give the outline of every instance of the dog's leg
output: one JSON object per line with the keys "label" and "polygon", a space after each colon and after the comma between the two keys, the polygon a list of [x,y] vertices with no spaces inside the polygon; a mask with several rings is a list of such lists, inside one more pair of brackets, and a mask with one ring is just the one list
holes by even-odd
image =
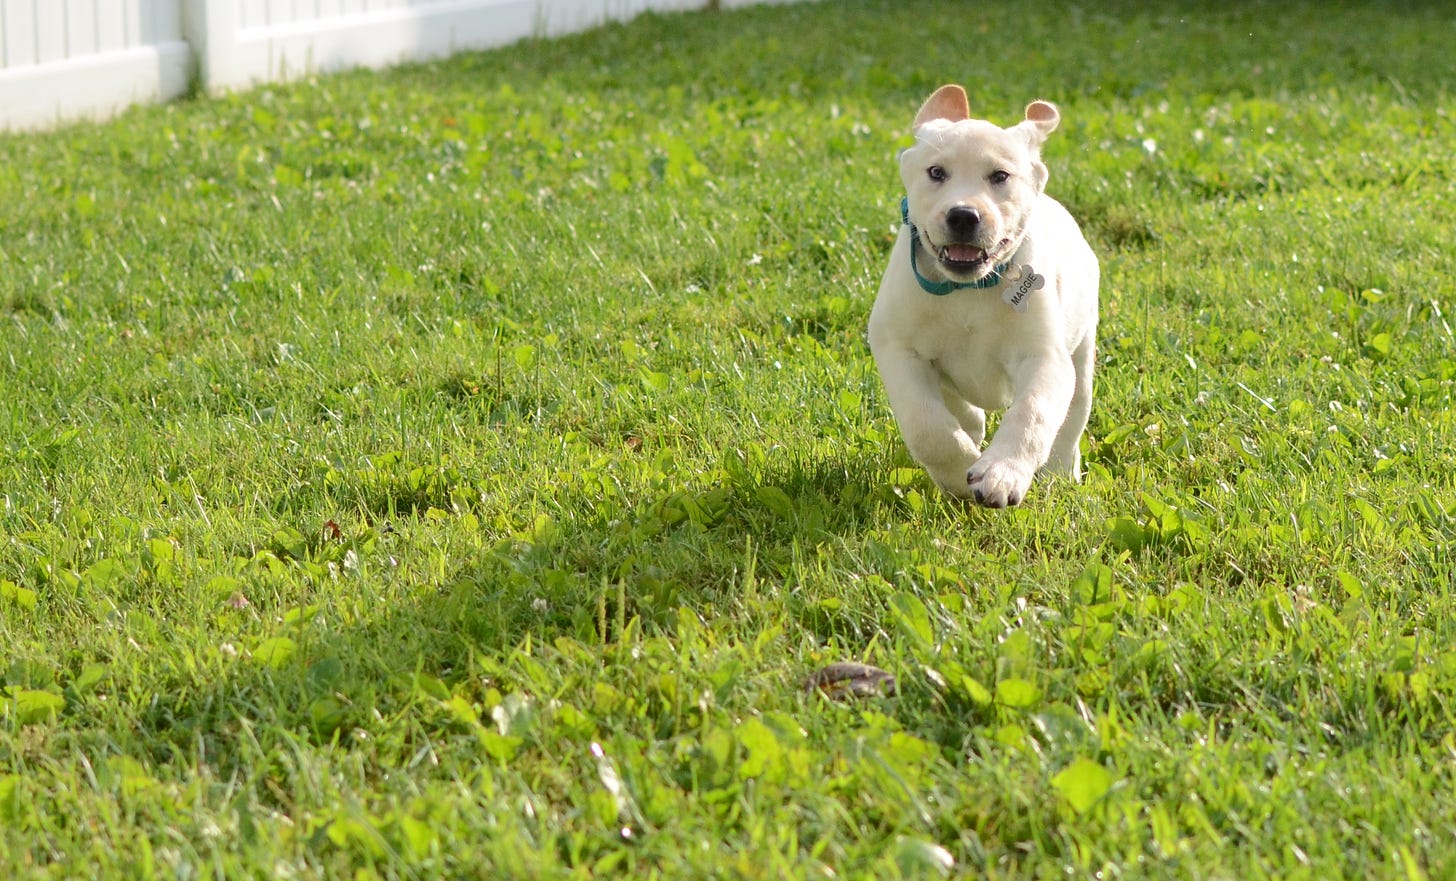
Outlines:
{"label": "dog's leg", "polygon": [[1088,421],[1092,403],[1092,389],[1095,354],[1095,345],[1089,336],[1073,353],[1073,362],[1076,375],[1076,382],[1066,418],[1053,443],[1044,471],[1069,477],[1080,483],[1081,475],[1080,440]]}
{"label": "dog's leg", "polygon": [[1036,470],[1047,461],[1053,442],[1066,419],[1077,379],[1071,359],[1064,354],[1045,352],[1022,360],[1013,373],[1013,402],[1006,410],[995,434],[980,460],[969,469],[966,479],[972,495],[980,504],[996,508],[1019,504],[1026,494]]}
{"label": "dog's leg", "polygon": [[956,420],[966,432],[979,450],[985,438],[986,419],[984,411],[961,398],[958,392],[942,383],[942,399]]}
{"label": "dog's leg", "polygon": [[888,354],[881,350],[875,352],[876,361],[894,415],[908,450],[944,492],[962,498],[971,497],[971,491],[966,481],[967,470],[980,456],[980,446],[946,405],[940,386],[940,377],[932,365],[907,353]]}

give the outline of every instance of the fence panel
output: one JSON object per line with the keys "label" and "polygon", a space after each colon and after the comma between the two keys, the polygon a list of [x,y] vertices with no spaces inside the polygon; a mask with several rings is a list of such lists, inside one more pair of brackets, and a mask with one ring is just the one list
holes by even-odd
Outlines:
{"label": "fence panel", "polygon": [[192,54],[182,35],[179,0],[0,0],[0,129],[43,127],[77,117],[106,116],[137,102],[165,100],[187,91]]}
{"label": "fence panel", "polygon": [[[557,35],[631,17],[648,10],[686,10],[707,7],[713,0],[0,0],[0,130],[44,127],[75,118],[108,116],[134,103],[166,100],[186,92],[194,76],[206,90],[223,90],[356,66],[374,67],[509,44],[528,37]],[[719,0],[723,7],[795,0]]]}

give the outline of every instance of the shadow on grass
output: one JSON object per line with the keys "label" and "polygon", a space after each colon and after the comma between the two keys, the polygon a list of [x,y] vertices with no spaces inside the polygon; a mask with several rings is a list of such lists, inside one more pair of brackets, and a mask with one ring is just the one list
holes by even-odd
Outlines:
{"label": "shadow on grass", "polygon": [[[859,538],[884,524],[884,507],[904,504],[884,478],[885,463],[821,459],[788,462],[761,470],[729,469],[702,483],[671,488],[623,506],[568,520],[539,522],[529,531],[500,542],[491,552],[458,568],[442,585],[438,607],[430,612],[458,622],[463,636],[490,651],[516,645],[528,635],[544,643],[562,635],[586,642],[610,642],[621,622],[634,618],[651,631],[670,632],[682,607],[704,616],[731,614],[750,621],[779,614],[756,606],[763,601],[780,602],[819,635],[865,639],[874,624],[849,620],[832,621],[819,613],[816,600],[793,589],[806,581],[828,582],[840,589],[878,567],[897,565],[887,549],[882,559],[863,560],[860,573],[826,571],[816,548]],[[594,503],[560,500],[560,510],[589,510]]]}
{"label": "shadow on grass", "polygon": [[[827,641],[864,646],[884,627],[885,585],[904,564],[892,547],[871,537],[888,520],[884,510],[907,504],[883,476],[892,463],[834,457],[723,471],[717,481],[677,487],[610,512],[538,523],[446,571],[437,584],[379,608],[342,595],[288,600],[286,610],[269,609],[266,574],[254,582],[255,603],[222,612],[217,629],[224,632],[250,619],[278,617],[278,622],[235,649],[247,658],[225,664],[230,673],[199,691],[191,674],[175,671],[175,687],[158,687],[140,718],[141,741],[158,761],[176,761],[199,751],[219,770],[261,780],[291,777],[275,747],[282,731],[325,746],[338,739],[365,751],[385,749],[394,763],[429,745],[432,731],[451,724],[440,709],[453,693],[479,694],[493,683],[489,671],[514,664],[517,687],[544,694],[565,687],[560,680],[530,681],[531,644],[567,658],[588,649],[588,668],[618,654],[616,648],[644,638],[678,640],[681,624],[732,617],[735,638],[751,644],[761,633],[789,623]],[[381,526],[362,539],[275,535],[260,552],[276,570],[281,590],[303,568],[321,572],[358,554],[387,559],[386,550],[369,545],[392,530]],[[402,530],[449,497],[393,493],[365,494],[384,507],[364,513],[382,522],[391,516]],[[855,544],[855,572],[832,571],[818,547]],[[558,503],[561,510],[590,510],[601,501],[566,497]],[[386,726],[399,742],[369,746],[365,741]],[[272,792],[277,808],[289,810],[292,794]],[[81,699],[82,712],[105,709]],[[804,584],[826,587],[810,595]]]}

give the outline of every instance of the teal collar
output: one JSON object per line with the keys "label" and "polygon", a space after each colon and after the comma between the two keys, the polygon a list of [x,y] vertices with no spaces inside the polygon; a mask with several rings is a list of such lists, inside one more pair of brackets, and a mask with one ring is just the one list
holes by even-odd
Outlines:
{"label": "teal collar", "polygon": [[901,207],[903,224],[909,227],[911,232],[911,268],[920,287],[929,294],[943,296],[962,289],[987,289],[995,287],[1001,283],[1005,272],[1011,267],[1009,262],[997,265],[991,273],[976,281],[966,282],[945,281],[935,282],[925,277],[918,269],[917,256],[920,245],[920,232],[910,221],[908,211],[908,198],[902,198]]}

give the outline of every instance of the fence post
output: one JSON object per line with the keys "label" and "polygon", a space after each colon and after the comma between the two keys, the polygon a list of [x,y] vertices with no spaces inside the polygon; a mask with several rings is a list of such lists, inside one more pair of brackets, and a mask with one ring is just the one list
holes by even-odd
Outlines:
{"label": "fence post", "polygon": [[203,92],[215,92],[234,84],[234,59],[239,23],[239,14],[236,0],[178,0],[182,5],[182,17],[184,38],[192,47],[196,63],[197,84]]}

